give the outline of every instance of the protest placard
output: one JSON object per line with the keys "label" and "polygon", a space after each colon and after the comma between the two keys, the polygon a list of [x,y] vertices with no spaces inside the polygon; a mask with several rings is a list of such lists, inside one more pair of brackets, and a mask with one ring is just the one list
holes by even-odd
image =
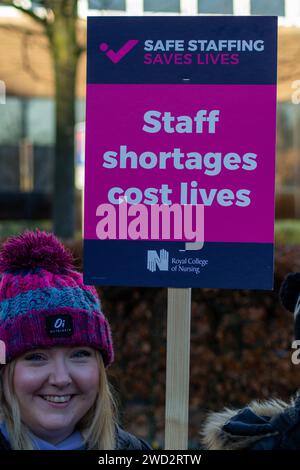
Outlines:
{"label": "protest placard", "polygon": [[[209,287],[267,289],[272,287],[273,277],[274,201],[276,106],[276,47],[277,23],[274,17],[186,17],[102,18],[94,17],[88,19],[88,48],[85,207],[85,282],[105,285],[192,287]],[[203,237],[203,214],[200,207],[204,208],[204,233]]]}

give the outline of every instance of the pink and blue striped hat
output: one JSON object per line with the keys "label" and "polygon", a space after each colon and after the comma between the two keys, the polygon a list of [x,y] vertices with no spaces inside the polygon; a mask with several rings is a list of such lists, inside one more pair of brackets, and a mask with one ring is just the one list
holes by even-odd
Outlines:
{"label": "pink and blue striped hat", "polygon": [[108,322],[101,310],[100,301],[95,288],[83,284],[82,274],[75,270],[71,254],[53,234],[37,230],[38,231],[27,231],[18,236],[9,238],[2,246],[0,253],[0,338],[6,346],[6,363],[30,350],[38,348],[49,348],[55,346],[89,346],[101,352],[105,366],[109,366],[113,360],[113,348],[110,329]]}

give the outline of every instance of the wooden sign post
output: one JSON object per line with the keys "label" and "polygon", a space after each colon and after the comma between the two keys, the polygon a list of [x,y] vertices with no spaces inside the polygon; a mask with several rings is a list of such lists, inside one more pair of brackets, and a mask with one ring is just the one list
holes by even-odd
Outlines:
{"label": "wooden sign post", "polygon": [[172,450],[184,450],[188,448],[188,427],[189,393],[190,349],[191,300],[191,288],[176,289],[172,288],[168,290],[167,343],[167,365],[166,388],[166,412],[165,441],[165,449]]}

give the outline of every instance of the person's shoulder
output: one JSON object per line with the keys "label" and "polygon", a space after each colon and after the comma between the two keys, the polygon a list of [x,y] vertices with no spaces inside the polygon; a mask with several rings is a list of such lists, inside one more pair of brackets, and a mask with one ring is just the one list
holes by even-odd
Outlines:
{"label": "person's shoulder", "polygon": [[223,450],[270,449],[276,447],[280,431],[276,425],[274,425],[274,420],[280,416],[295,403],[287,403],[280,400],[270,400],[268,401],[253,401],[246,407],[242,409],[233,409],[227,408],[221,412],[210,413],[206,419],[201,432],[201,444],[205,449],[214,450]]}
{"label": "person's shoulder", "polygon": [[117,425],[116,432],[116,449],[119,450],[151,450],[151,448],[147,442],[142,439],[136,437],[118,426]]}

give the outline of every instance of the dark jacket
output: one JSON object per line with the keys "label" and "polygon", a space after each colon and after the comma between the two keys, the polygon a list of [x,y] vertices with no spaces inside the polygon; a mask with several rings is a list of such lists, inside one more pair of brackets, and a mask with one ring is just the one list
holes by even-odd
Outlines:
{"label": "dark jacket", "polygon": [[[125,431],[118,426],[116,429],[116,450],[151,450],[151,448],[144,440],[140,439]],[[11,450],[10,444],[5,438],[0,431],[0,450]]]}
{"label": "dark jacket", "polygon": [[240,410],[227,409],[223,412],[210,414],[203,428],[202,435],[202,442],[205,449],[216,450],[300,450],[300,396],[288,403],[278,400],[273,400],[265,402],[253,402],[248,406]]}
{"label": "dark jacket", "polygon": [[11,448],[9,443],[5,438],[1,432],[0,433],[0,450],[10,450]]}
{"label": "dark jacket", "polygon": [[151,448],[146,441],[143,440],[138,438],[131,434],[125,431],[122,428],[118,427],[116,429],[116,450],[151,450]]}

